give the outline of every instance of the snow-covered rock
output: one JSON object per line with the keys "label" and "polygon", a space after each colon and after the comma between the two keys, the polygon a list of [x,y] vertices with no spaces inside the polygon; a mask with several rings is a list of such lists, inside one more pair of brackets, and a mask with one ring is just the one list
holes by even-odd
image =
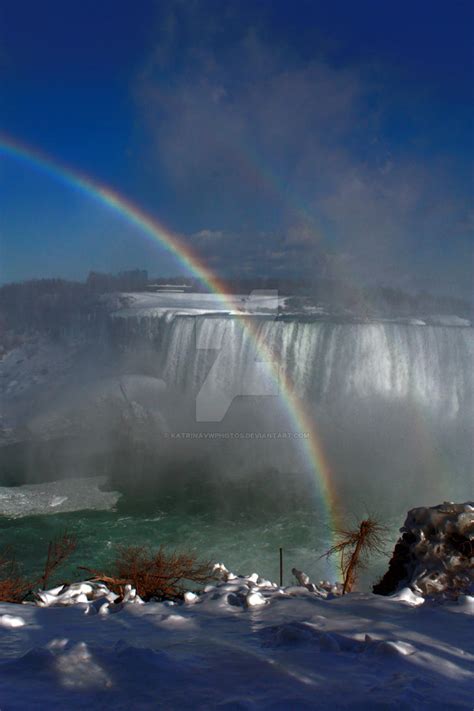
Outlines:
{"label": "snow-covered rock", "polygon": [[463,594],[458,597],[457,603],[461,609],[462,608],[465,613],[470,615],[474,615],[474,595],[463,595]]}
{"label": "snow-covered rock", "polygon": [[[94,609],[98,611],[102,603],[113,603],[117,600],[119,596],[111,591],[103,583],[87,581],[60,586],[49,590],[39,590],[35,592],[36,605],[40,607],[52,607],[56,606],[61,607],[73,605],[80,603],[97,603]],[[134,590],[130,586],[126,586],[123,601],[128,602],[141,601]]]}
{"label": "snow-covered rock", "polygon": [[417,606],[425,602],[425,598],[422,596],[413,592],[411,588],[407,587],[403,587],[400,591],[389,596],[389,600],[390,599],[397,602],[404,602],[410,605]]}
{"label": "snow-covered rock", "polygon": [[266,600],[264,597],[258,590],[254,592],[250,592],[247,596],[245,600],[247,607],[257,607],[266,604]]}
{"label": "snow-covered rock", "polygon": [[298,582],[301,586],[306,586],[310,583],[310,579],[308,575],[302,571],[299,570],[295,568],[292,569],[292,574],[294,575]]}
{"label": "snow-covered rock", "polygon": [[191,591],[188,591],[184,593],[184,599],[185,603],[189,604],[193,604],[199,600],[199,596]]}
{"label": "snow-covered rock", "polygon": [[455,599],[460,595],[474,592],[474,502],[468,502],[461,504],[447,502],[430,508],[422,507],[409,510],[404,526],[400,530],[402,534],[396,545],[386,575],[373,588],[374,593],[385,595],[395,593],[407,597],[406,587],[418,596]]}
{"label": "snow-covered rock", "polygon": [[124,593],[122,601],[123,603],[127,603],[140,604],[140,605],[145,604],[141,597],[138,594],[135,588],[128,584],[124,586]]}

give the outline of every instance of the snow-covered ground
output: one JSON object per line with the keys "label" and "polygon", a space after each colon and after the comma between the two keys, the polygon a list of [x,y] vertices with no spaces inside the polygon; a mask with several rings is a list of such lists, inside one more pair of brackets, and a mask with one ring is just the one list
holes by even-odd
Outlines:
{"label": "snow-covered ground", "polygon": [[471,326],[471,322],[467,319],[459,317],[455,315],[448,315],[443,314],[439,315],[430,315],[427,320],[430,323],[434,325],[444,326],[459,327],[467,327]]}
{"label": "snow-covered ground", "polygon": [[358,593],[341,597],[296,586],[282,589],[253,575],[245,578],[228,576],[199,597],[188,595],[186,603],[109,603],[99,590],[87,601],[90,586],[75,586],[75,605],[44,607],[0,604],[0,701],[2,710],[39,708],[44,709],[280,709],[284,710],[317,709],[472,709],[474,696],[474,597],[462,596],[459,601],[435,606],[406,590],[391,598]]}
{"label": "snow-covered ground", "polygon": [[[224,298],[216,294],[210,293],[179,293],[171,292],[123,294],[120,299],[120,306],[115,312],[116,316],[138,318],[146,316],[155,317],[165,314],[174,315],[196,315],[214,313],[239,314],[278,314],[278,308],[283,306],[286,301],[285,297],[279,297],[276,291],[255,291],[248,295],[230,295]],[[116,300],[116,294],[106,298],[112,307]]]}
{"label": "snow-covered ground", "polygon": [[[281,295],[275,290],[256,290],[248,294],[229,295],[224,298],[214,293],[183,293],[175,292],[110,294],[103,297],[104,302],[115,317],[128,318],[158,317],[162,316],[170,318],[179,315],[227,314],[232,315],[256,315],[277,316],[282,313],[296,317],[301,316],[306,317],[331,318],[331,309],[327,306],[311,304],[300,298],[297,307],[293,303],[293,298]],[[438,315],[424,314],[418,317],[371,318],[363,317],[363,321],[390,321],[420,326],[428,324],[441,326],[470,327],[472,322],[456,315]],[[347,320],[361,321],[361,315],[344,309],[344,315]],[[343,315],[338,309],[335,314],[339,318]]]}

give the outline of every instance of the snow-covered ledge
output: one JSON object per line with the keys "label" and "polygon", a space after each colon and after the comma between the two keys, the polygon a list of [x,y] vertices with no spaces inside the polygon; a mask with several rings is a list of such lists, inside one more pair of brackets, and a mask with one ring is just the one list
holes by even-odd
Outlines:
{"label": "snow-covered ledge", "polygon": [[375,594],[390,595],[408,587],[414,592],[425,597],[456,599],[461,595],[474,595],[474,501],[458,504],[447,502],[430,508],[424,507],[415,508],[409,511],[404,525],[400,530],[401,536],[396,545],[386,575],[372,588]]}

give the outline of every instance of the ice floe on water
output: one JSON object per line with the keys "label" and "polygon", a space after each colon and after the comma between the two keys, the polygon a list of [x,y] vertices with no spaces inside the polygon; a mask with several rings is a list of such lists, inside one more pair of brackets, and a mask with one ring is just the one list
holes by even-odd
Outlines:
{"label": "ice floe on water", "polygon": [[41,514],[70,512],[89,509],[94,510],[105,510],[113,508],[120,497],[119,492],[109,491],[102,491],[100,487],[106,483],[106,477],[98,477],[96,478],[76,478],[38,484],[26,485],[14,487],[0,487],[0,516],[15,518]]}

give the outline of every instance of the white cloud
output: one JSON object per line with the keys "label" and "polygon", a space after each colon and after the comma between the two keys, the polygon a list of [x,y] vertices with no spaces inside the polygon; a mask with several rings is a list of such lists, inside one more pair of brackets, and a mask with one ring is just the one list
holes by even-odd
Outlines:
{"label": "white cloud", "polygon": [[[423,254],[423,235],[429,232],[429,251],[462,223],[463,205],[443,166],[434,161],[415,162],[410,149],[393,148],[383,134],[383,112],[375,85],[356,67],[332,66],[321,58],[303,64],[283,50],[264,43],[252,28],[237,37],[235,41],[217,52],[205,38],[186,48],[176,71],[177,22],[170,20],[164,41],[155,49],[139,78],[136,95],[141,115],[145,117],[158,167],[182,194],[189,210],[200,224],[219,224],[222,229],[198,231],[191,237],[205,247],[225,244],[232,257],[238,248],[243,257],[263,258],[284,252],[290,265],[301,263],[302,269],[315,258],[328,265],[342,262],[326,255],[341,252],[346,272],[349,266],[361,277],[394,275],[412,266],[414,250]],[[199,30],[213,39],[219,30],[214,23]]]}

